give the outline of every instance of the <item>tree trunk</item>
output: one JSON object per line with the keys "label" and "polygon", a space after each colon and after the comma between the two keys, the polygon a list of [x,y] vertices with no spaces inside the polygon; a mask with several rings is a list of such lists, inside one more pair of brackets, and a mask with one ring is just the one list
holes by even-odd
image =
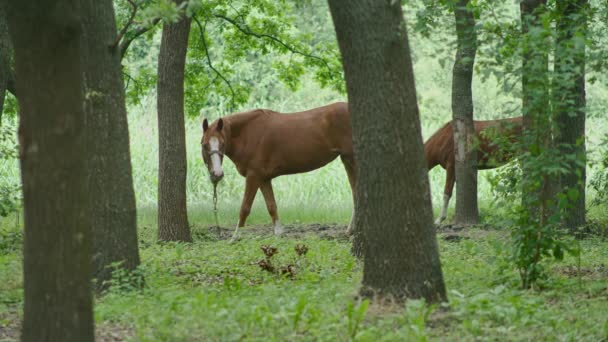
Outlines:
{"label": "tree trunk", "polygon": [[357,229],[362,229],[364,237],[364,270],[362,294],[366,296],[378,295],[400,299],[411,298],[424,298],[428,303],[446,300],[446,296],[432,217],[430,193],[427,170],[423,155],[423,148],[412,66],[405,24],[400,1],[350,0],[329,0],[330,7],[342,56],[351,115],[358,180],[357,185]]}
{"label": "tree trunk", "polygon": [[453,71],[452,96],[453,125],[454,129],[454,139],[456,190],[456,209],[454,222],[461,224],[477,224],[479,220],[477,193],[477,144],[473,119],[472,78],[477,45],[477,37],[473,10],[469,7],[469,0],[457,0],[454,10],[458,46]]}
{"label": "tree trunk", "polygon": [[132,177],[127,116],[120,52],[110,47],[117,37],[113,5],[112,0],[84,0],[82,3],[84,16],[83,35],[84,68],[86,84],[86,122],[89,190],[91,205],[91,222],[93,229],[93,250],[94,276],[97,280],[97,288],[101,290],[111,277],[111,264],[120,263],[125,270],[134,270],[140,263],[138,248],[136,221],[136,205]]}
{"label": "tree trunk", "polygon": [[93,341],[94,336],[91,287],[91,244],[86,161],[84,97],[81,58],[81,9],[71,1],[60,0],[31,2],[19,0],[11,0],[8,7],[9,25],[15,54],[20,110],[19,138],[25,224],[24,243],[24,314],[22,341]]}
{"label": "tree trunk", "polygon": [[586,181],[585,110],[586,103],[585,86],[585,41],[587,26],[586,22],[588,5],[587,0],[558,0],[556,4],[559,15],[557,25],[557,40],[554,67],[556,75],[553,84],[555,116],[558,129],[556,141],[559,145],[563,155],[576,155],[576,160],[572,161],[571,171],[561,177],[561,188],[566,190],[573,189],[579,196],[571,201],[571,206],[566,211],[563,223],[573,231],[578,227],[585,224],[585,185]]}
{"label": "tree trunk", "polygon": [[522,184],[523,188],[522,199],[523,207],[529,210],[532,217],[540,217],[541,225],[549,211],[546,207],[551,191],[546,175],[543,175],[536,164],[541,153],[551,146],[551,123],[548,111],[549,106],[548,99],[548,50],[541,23],[540,13],[546,5],[546,0],[523,0],[520,4],[522,28],[523,55],[522,60],[522,101],[523,123],[523,145],[530,154],[522,160],[523,175]]}
{"label": "tree trunk", "polygon": [[12,52],[8,28],[6,12],[6,4],[3,0],[0,4],[0,126],[2,121],[5,98],[8,86],[9,78],[11,70],[10,69],[10,57]]}
{"label": "tree trunk", "polygon": [[158,200],[158,240],[163,241],[192,241],[187,214],[186,187],[187,167],[185,137],[184,102],[184,73],[191,19],[185,16],[176,23],[164,25],[158,62],[158,82],[157,97],[159,140],[159,177]]}

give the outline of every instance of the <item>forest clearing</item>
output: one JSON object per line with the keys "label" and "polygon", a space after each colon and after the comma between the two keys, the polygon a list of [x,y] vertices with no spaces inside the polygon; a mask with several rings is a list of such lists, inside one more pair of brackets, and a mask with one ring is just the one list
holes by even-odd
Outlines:
{"label": "forest clearing", "polygon": [[0,341],[604,341],[608,340],[608,135],[606,109],[608,105],[608,5],[597,0],[406,0],[402,1],[342,0],[46,0],[33,3],[9,0],[0,5]]}

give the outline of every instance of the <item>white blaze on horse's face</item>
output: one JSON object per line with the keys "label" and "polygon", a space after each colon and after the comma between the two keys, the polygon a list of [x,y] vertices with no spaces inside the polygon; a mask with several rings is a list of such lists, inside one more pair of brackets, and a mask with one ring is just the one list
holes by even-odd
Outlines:
{"label": "white blaze on horse's face", "polygon": [[203,137],[201,142],[202,148],[202,155],[204,162],[208,169],[211,180],[216,185],[223,177],[222,163],[225,146],[225,140],[223,129],[223,121],[220,117],[217,122],[210,126],[206,118],[204,121],[202,126],[203,130]]}
{"label": "white blaze on horse's face", "polygon": [[209,150],[211,157],[211,167],[210,171],[211,171],[213,177],[218,178],[223,177],[223,172],[221,159],[219,154],[221,153],[220,148],[220,143],[218,137],[212,137],[209,141],[210,150]]}

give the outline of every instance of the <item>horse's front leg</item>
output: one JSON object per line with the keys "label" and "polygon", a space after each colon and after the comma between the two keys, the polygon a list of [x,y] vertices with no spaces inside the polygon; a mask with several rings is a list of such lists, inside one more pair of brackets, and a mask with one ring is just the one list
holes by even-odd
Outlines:
{"label": "horse's front leg", "polygon": [[268,180],[261,183],[260,189],[264,197],[269,214],[271,216],[274,229],[274,234],[278,236],[279,235],[283,234],[283,228],[279,220],[278,212],[271,182],[271,180]]}
{"label": "horse's front leg", "polygon": [[238,224],[233,234],[232,241],[238,238],[239,230],[240,227],[243,227],[250,212],[252,204],[260,184],[259,178],[251,176],[247,176],[246,179],[246,184],[245,191],[240,211]]}
{"label": "horse's front leg", "polygon": [[449,202],[451,198],[455,182],[455,168],[453,164],[449,164],[446,168],[446,181],[444,191],[443,201],[443,205],[440,216],[435,222],[435,224],[439,224],[446,219]]}

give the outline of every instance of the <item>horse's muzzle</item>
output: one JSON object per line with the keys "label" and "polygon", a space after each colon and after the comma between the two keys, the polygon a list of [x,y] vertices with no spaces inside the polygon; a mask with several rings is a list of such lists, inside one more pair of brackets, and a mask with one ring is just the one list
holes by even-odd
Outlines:
{"label": "horse's muzzle", "polygon": [[210,178],[211,182],[215,185],[215,184],[219,183],[219,182],[223,177],[224,176],[223,171],[221,174],[217,175],[213,173],[210,174]]}

